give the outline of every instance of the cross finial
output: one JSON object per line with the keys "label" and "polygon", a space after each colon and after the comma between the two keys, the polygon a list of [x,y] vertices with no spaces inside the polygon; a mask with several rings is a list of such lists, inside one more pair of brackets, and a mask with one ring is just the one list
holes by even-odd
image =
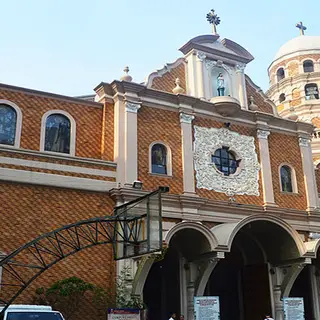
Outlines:
{"label": "cross finial", "polygon": [[296,26],[300,31],[300,35],[304,35],[304,32],[307,28],[308,27],[304,26],[302,22],[300,22],[296,24]]}
{"label": "cross finial", "polygon": [[217,35],[217,31],[216,26],[220,24],[220,17],[217,16],[217,14],[215,14],[215,10],[213,8],[206,16],[208,22],[213,25],[213,34],[216,35]]}

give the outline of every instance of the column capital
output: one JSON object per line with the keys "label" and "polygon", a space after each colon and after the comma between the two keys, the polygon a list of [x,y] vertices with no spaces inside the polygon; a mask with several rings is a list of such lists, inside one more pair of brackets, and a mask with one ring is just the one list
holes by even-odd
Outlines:
{"label": "column capital", "polygon": [[141,107],[141,105],[137,103],[127,102],[125,104],[126,112],[137,113],[138,111]]}
{"label": "column capital", "polygon": [[202,52],[201,51],[197,51],[196,55],[198,59],[198,61],[199,61],[203,62],[206,58],[206,55]]}
{"label": "column capital", "polygon": [[246,67],[246,65],[244,64],[238,64],[235,66],[236,72],[237,73],[244,73],[244,71]]}
{"label": "column capital", "polygon": [[261,129],[258,129],[257,132],[257,138],[260,139],[268,139],[269,134],[270,136],[270,131]]}
{"label": "column capital", "polygon": [[180,123],[186,123],[191,124],[195,117],[192,115],[184,113],[180,113]]}
{"label": "column capital", "polygon": [[305,137],[299,137],[299,146],[302,147],[309,147],[310,145],[310,139]]}

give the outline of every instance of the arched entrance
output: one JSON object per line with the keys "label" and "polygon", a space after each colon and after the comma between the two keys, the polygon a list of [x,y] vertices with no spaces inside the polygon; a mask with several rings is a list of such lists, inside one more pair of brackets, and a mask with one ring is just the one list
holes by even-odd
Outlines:
{"label": "arched entrance", "polygon": [[168,319],[171,313],[183,314],[187,319],[191,317],[187,315],[193,312],[193,309],[188,310],[188,305],[193,305],[193,297],[194,297],[196,274],[198,274],[198,260],[206,254],[211,252],[216,245],[216,242],[213,235],[208,228],[199,223],[181,222],[174,226],[168,233],[166,237],[169,248],[163,260],[153,263],[151,267],[145,282],[143,292],[144,301],[148,309],[148,318],[154,320],[161,320]]}
{"label": "arched entrance", "polygon": [[222,245],[227,246],[229,253],[227,253],[225,259],[219,261],[212,273],[209,280],[205,291],[205,295],[213,295],[220,296],[221,320],[231,319],[238,320],[251,320],[264,319],[265,313],[275,313],[275,309],[281,307],[281,301],[274,301],[274,289],[277,283],[275,268],[296,259],[300,258],[304,251],[303,243],[298,234],[286,223],[278,218],[269,216],[252,216],[241,221],[241,223],[220,225],[211,230],[217,237],[218,242]]}

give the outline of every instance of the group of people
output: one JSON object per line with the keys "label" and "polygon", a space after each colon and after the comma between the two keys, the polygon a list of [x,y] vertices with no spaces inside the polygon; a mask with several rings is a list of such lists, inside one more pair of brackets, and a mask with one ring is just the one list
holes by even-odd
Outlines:
{"label": "group of people", "polygon": [[[176,313],[173,313],[169,319],[170,320],[177,320],[177,318]],[[270,315],[266,315],[264,320],[274,320]],[[184,316],[182,315],[180,315],[180,320],[184,320]]]}

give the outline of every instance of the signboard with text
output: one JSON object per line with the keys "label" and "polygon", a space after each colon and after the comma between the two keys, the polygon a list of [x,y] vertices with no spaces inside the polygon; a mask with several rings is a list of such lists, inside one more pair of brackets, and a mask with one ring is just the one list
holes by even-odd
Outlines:
{"label": "signboard with text", "polygon": [[194,297],[194,320],[220,320],[220,310],[219,297],[217,296],[207,296],[205,297]]}
{"label": "signboard with text", "polygon": [[140,320],[140,310],[136,309],[108,309],[108,320]]}
{"label": "signboard with text", "polygon": [[305,319],[304,314],[304,303],[303,298],[287,298],[283,298],[283,300],[284,320],[303,320]]}

